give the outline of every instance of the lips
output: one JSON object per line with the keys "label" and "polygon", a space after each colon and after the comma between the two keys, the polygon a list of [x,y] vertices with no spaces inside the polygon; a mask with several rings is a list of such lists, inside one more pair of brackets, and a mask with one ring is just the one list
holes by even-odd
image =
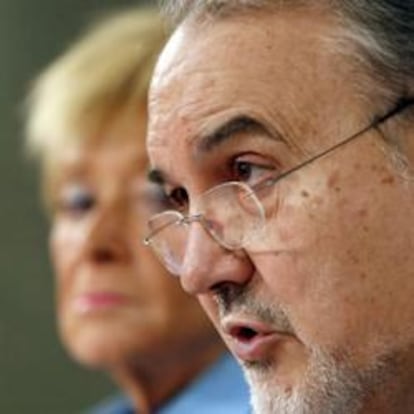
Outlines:
{"label": "lips", "polygon": [[81,294],[75,297],[73,301],[73,308],[77,313],[84,314],[93,312],[97,311],[106,310],[124,305],[128,300],[127,296],[119,293],[111,292],[93,292]]}
{"label": "lips", "polygon": [[225,317],[222,322],[222,326],[226,336],[228,345],[235,356],[241,360],[247,362],[257,362],[266,360],[284,338],[284,334],[277,331],[269,325],[259,321],[232,317]]}

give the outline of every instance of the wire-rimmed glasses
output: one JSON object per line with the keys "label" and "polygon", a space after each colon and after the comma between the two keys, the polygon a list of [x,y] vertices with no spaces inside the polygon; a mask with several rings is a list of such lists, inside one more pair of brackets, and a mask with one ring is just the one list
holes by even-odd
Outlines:
{"label": "wire-rimmed glasses", "polygon": [[148,221],[149,233],[144,240],[144,244],[151,246],[168,271],[179,277],[183,265],[189,240],[190,228],[193,223],[198,222],[212,238],[224,248],[228,250],[236,250],[248,247],[250,243],[259,237],[266,224],[266,212],[262,202],[264,198],[277,182],[352,141],[371,129],[376,127],[414,103],[413,99],[400,99],[392,109],[384,115],[376,118],[368,125],[349,137],[313,156],[292,168],[280,174],[270,177],[251,187],[242,182],[232,181],[217,185],[199,196],[194,205],[197,213],[192,215],[186,215],[174,210],[169,210],[155,215]]}
{"label": "wire-rimmed glasses", "polygon": [[213,239],[226,249],[231,250],[236,250],[246,246],[259,229],[263,227],[265,219],[265,214],[263,206],[255,194],[254,189],[241,182],[226,182],[211,189],[199,196],[196,203],[198,213],[190,216],[185,215],[178,211],[170,210],[157,214],[150,218],[148,223],[150,234],[144,239],[144,243],[151,246],[169,271],[175,275],[179,275],[181,266],[183,262],[187,244],[189,229],[193,222],[198,222],[208,232]]}

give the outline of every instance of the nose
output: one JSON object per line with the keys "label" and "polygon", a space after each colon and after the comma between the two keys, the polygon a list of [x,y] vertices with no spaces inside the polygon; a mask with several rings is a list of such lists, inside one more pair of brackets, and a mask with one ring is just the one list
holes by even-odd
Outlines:
{"label": "nose", "polygon": [[128,215],[127,208],[120,203],[114,203],[111,205],[103,206],[97,211],[95,216],[86,232],[86,254],[89,260],[97,264],[113,263],[120,262],[125,262],[131,259],[132,255],[132,246],[130,246]]}
{"label": "nose", "polygon": [[249,258],[244,251],[231,251],[224,248],[216,241],[213,239],[199,222],[193,222],[190,225],[186,249],[180,276],[180,280],[184,290],[191,294],[200,294],[215,290],[223,284],[233,284],[242,285],[248,282],[253,274],[253,265]]}

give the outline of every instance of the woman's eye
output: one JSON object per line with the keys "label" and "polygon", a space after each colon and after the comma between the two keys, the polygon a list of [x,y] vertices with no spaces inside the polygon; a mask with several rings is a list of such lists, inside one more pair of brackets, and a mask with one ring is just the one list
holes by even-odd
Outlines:
{"label": "woman's eye", "polygon": [[93,208],[96,203],[96,199],[92,191],[85,186],[81,185],[70,185],[70,186],[63,188],[57,203],[57,209],[62,212],[66,212],[70,214],[79,215],[84,214]]}
{"label": "woman's eye", "polygon": [[233,164],[233,179],[244,182],[249,185],[253,186],[263,181],[269,177],[274,171],[274,167],[270,165],[259,164],[248,161],[242,160],[236,160]]}

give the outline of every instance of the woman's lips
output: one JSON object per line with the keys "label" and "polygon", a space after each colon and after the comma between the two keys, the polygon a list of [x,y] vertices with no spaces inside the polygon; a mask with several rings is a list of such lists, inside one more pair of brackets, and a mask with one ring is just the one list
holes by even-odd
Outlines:
{"label": "woman's lips", "polygon": [[94,292],[77,295],[73,301],[73,309],[78,313],[83,314],[101,310],[107,310],[111,308],[117,307],[125,304],[128,300],[127,296],[119,293],[109,292]]}
{"label": "woman's lips", "polygon": [[262,361],[268,358],[270,354],[284,337],[283,333],[277,331],[268,325],[258,321],[247,320],[232,318],[229,317],[224,319],[222,325],[228,341],[226,341],[234,355],[245,362],[253,362]]}

